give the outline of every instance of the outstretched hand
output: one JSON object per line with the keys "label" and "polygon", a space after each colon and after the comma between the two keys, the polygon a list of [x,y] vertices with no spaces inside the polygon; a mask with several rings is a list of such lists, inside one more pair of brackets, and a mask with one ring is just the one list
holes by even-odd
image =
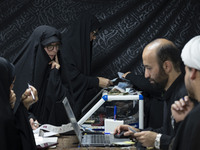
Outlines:
{"label": "outstretched hand", "polygon": [[108,86],[113,85],[112,81],[109,80],[109,79],[102,77],[98,77],[99,81],[99,87],[103,88],[110,87]]}

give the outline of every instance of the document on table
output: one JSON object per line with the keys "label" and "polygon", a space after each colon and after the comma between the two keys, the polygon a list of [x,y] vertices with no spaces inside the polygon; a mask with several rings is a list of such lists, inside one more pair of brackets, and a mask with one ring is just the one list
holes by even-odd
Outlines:
{"label": "document on table", "polygon": [[48,124],[41,125],[38,129],[34,130],[33,130],[36,146],[39,148],[43,148],[50,147],[57,144],[58,137],[49,137],[52,136],[57,135],[61,133],[66,133],[64,132],[72,131],[73,129],[71,125],[71,123],[68,123],[70,124],[66,124],[61,126],[55,126]]}
{"label": "document on table", "polygon": [[58,137],[42,137],[38,135],[40,134],[34,134],[35,142],[37,147],[40,148],[45,148],[53,146],[57,144]]}
{"label": "document on table", "polygon": [[71,125],[71,123],[67,123],[69,124],[65,124],[61,126],[55,126],[48,124],[41,125],[40,127],[35,130],[33,130],[34,134],[38,134],[42,132],[39,130],[44,130],[48,132],[43,132],[45,133],[41,136],[46,137],[62,133],[65,133],[69,131],[72,131],[73,129]]}

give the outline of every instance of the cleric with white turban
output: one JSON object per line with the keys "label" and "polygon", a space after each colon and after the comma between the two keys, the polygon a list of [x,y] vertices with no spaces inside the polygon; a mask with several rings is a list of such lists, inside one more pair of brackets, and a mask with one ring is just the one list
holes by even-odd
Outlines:
{"label": "cleric with white turban", "polygon": [[190,40],[184,47],[182,51],[181,56],[182,60],[186,66],[197,69],[198,70],[200,70],[200,58],[199,60],[200,56],[200,36],[196,36]]}

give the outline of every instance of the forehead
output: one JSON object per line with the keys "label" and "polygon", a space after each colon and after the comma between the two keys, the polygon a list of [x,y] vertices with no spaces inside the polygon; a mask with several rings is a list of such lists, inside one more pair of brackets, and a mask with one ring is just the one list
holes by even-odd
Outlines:
{"label": "forehead", "polygon": [[188,66],[185,65],[185,72],[189,72],[190,71]]}
{"label": "forehead", "polygon": [[156,50],[150,49],[148,49],[148,47],[144,49],[142,56],[143,60],[143,64],[146,66],[151,66],[159,64],[157,63],[158,61],[157,62],[157,57]]}
{"label": "forehead", "polygon": [[60,44],[60,42],[53,42],[47,45],[47,46]]}

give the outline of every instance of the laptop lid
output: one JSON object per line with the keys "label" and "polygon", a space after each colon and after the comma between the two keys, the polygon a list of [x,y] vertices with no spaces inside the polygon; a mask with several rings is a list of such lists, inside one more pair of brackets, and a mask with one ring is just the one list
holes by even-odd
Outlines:
{"label": "laptop lid", "polygon": [[[64,105],[64,107],[66,111],[68,117],[71,123],[79,142],[82,146],[113,146],[113,142],[115,141],[116,142],[120,142],[130,140],[128,139],[116,139],[112,138],[114,137],[113,135],[109,135],[109,136],[110,139],[108,143],[105,143],[104,141],[96,143],[91,142],[91,141],[92,134],[88,135],[82,136],[82,133],[80,128],[78,124],[76,119],[69,102],[67,98],[68,97],[65,97],[62,102]],[[94,134],[93,135],[94,135],[98,137],[100,137],[104,136],[104,137],[108,136],[108,135]],[[87,141],[85,144],[85,140],[84,141],[83,138],[84,136],[84,139],[91,139]],[[82,143],[82,139],[83,141]]]}
{"label": "laptop lid", "polygon": [[67,98],[68,97],[65,97],[62,102],[64,105],[64,107],[66,111],[68,117],[71,123],[73,128],[74,128],[75,133],[79,141],[79,143],[81,143],[82,137],[82,133],[76,119],[71,107],[69,102]]}

